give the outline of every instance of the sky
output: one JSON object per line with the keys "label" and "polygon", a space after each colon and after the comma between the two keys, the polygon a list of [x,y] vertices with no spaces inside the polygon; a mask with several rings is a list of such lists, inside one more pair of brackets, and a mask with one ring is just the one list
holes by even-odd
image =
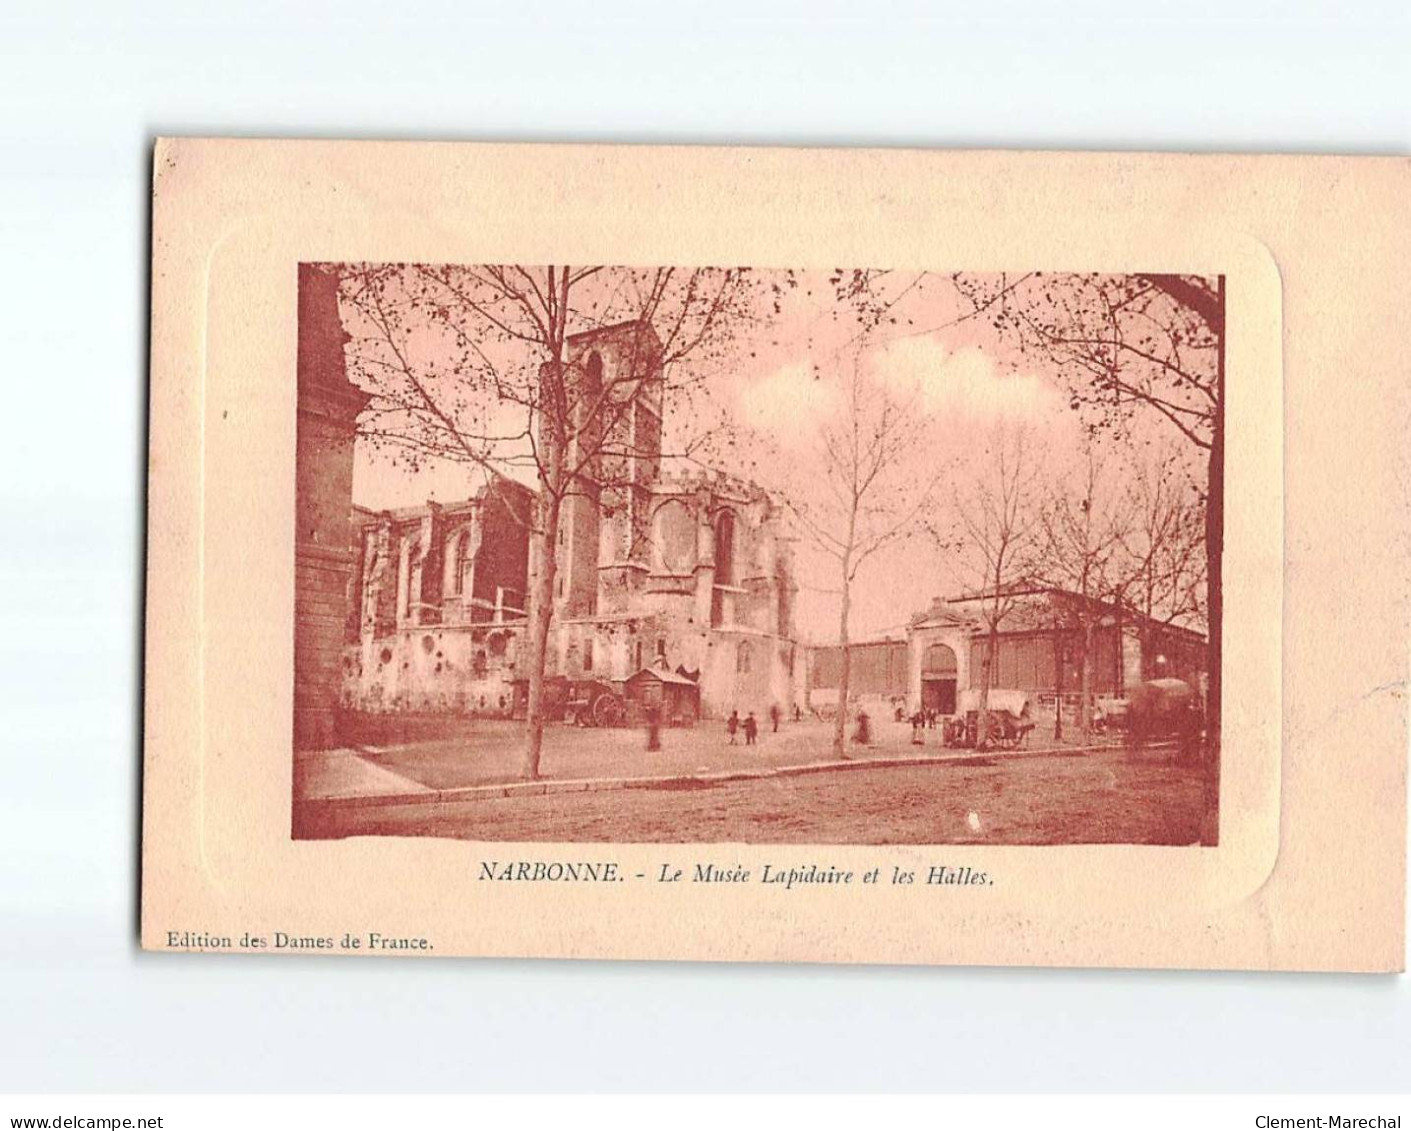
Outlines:
{"label": "sky", "polygon": [[[708,401],[712,421],[729,420],[732,443],[712,447],[711,465],[754,480],[807,507],[821,490],[819,446],[822,430],[844,418],[846,378],[856,364],[864,386],[906,406],[914,425],[913,449],[891,474],[890,489],[900,498],[921,481],[933,485],[923,518],[942,531],[959,529],[953,510],[963,504],[968,486],[991,469],[986,443],[1022,427],[1045,457],[1048,478],[1059,479],[1077,468],[1085,433],[1057,374],[1043,372],[977,317],[947,276],[897,276],[881,280],[881,292],[896,300],[882,323],[863,335],[853,307],[838,301],[828,272],[794,272],[794,285],[783,288],[777,313],[771,299],[760,304],[760,319],[732,337],[729,348],[705,361],[683,362],[697,390],[689,404],[667,402],[668,447],[702,423],[701,397]],[[854,640],[902,634],[909,617],[938,596],[949,597],[974,587],[975,576],[963,554],[939,551],[930,535],[920,534],[878,552],[862,566],[853,585],[850,630]],[[481,479],[462,464],[432,464],[410,473],[360,440],[354,463],[354,501],[373,510],[463,499],[473,493]],[[802,639],[820,643],[838,639],[839,585],[837,564],[800,530],[795,552],[797,632]],[[1160,425],[1143,425],[1134,443],[1160,441]],[[1132,456],[1131,446],[1108,443],[1119,460]],[[357,318],[344,303],[345,323]]]}

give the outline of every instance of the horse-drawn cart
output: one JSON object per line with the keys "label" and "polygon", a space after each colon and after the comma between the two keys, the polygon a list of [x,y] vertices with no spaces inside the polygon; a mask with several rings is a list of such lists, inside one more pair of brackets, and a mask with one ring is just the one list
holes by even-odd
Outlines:
{"label": "horse-drawn cart", "polygon": [[1174,743],[1177,755],[1184,760],[1196,758],[1203,744],[1205,723],[1204,706],[1199,691],[1187,682],[1172,678],[1158,678],[1145,681],[1129,691],[1126,725],[1129,750],[1138,750],[1147,747]]}
{"label": "horse-drawn cart", "polygon": [[987,725],[987,740],[980,741],[981,692],[971,689],[960,692],[957,714],[943,722],[943,740],[947,746],[976,748],[981,746],[1016,749],[1024,745],[1036,725],[1031,716],[1031,698],[1026,691],[1007,689],[990,689],[986,703]]}
{"label": "horse-drawn cart", "polygon": [[569,680],[568,694],[564,712],[564,721],[582,726],[611,727],[621,725],[626,717],[626,706],[622,695],[610,684],[603,680]]}

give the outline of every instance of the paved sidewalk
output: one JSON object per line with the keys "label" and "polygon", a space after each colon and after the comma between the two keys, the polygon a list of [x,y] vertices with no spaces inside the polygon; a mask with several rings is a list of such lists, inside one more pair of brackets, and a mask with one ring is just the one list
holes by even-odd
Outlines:
{"label": "paved sidewalk", "polygon": [[483,721],[468,725],[464,740],[419,743],[387,748],[361,747],[296,755],[296,796],[300,802],[371,805],[474,800],[615,789],[686,789],[722,782],[902,766],[989,763],[999,759],[1072,756],[1110,747],[1039,746],[1014,750],[976,751],[941,747],[938,732],[928,732],[926,745],[910,744],[911,727],[886,721],[877,728],[876,742],[866,747],[850,746],[847,761],[833,757],[830,726],[816,721],[782,724],[780,733],[763,732],[757,746],[730,745],[717,724],[663,732],[663,751],[647,752],[641,731],[547,726],[539,780],[523,781],[518,770],[523,731],[518,724]]}
{"label": "paved sidewalk", "polygon": [[413,779],[386,769],[350,748],[330,751],[295,753],[296,793],[302,800],[317,801],[344,800],[377,796],[404,796],[418,794],[434,794],[435,790]]}

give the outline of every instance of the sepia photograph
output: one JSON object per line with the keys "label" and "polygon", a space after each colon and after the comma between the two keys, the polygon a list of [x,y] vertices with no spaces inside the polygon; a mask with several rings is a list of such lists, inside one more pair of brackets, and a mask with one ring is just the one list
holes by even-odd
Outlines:
{"label": "sepia photograph", "polygon": [[397,835],[485,841],[903,845],[1218,844],[1226,277],[1143,273],[913,271],[900,269],[307,262],[298,265],[293,719],[292,830],[295,840]]}
{"label": "sepia photograph", "polygon": [[6,773],[0,799],[0,1127],[107,1128],[672,1127],[971,1125],[990,1131],[1401,1130],[1411,1112],[1411,986],[1406,970],[1411,424],[1410,6],[1391,2],[972,4],[566,3],[24,4],[0,18],[7,133],[0,155],[10,435],[3,445]]}

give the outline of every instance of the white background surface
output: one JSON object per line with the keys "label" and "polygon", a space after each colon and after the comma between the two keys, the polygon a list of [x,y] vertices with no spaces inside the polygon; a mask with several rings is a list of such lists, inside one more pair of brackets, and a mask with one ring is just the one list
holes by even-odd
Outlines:
{"label": "white background surface", "polygon": [[1411,11],[1406,4],[1061,3],[554,4],[477,6],[464,1],[419,7],[392,3],[0,5],[0,608],[0,1091],[927,1088],[966,1090],[1411,1090],[1411,986],[1407,979],[1116,972],[433,962],[140,955],[135,946],[149,152],[157,133],[1403,153],[1411,149]]}

